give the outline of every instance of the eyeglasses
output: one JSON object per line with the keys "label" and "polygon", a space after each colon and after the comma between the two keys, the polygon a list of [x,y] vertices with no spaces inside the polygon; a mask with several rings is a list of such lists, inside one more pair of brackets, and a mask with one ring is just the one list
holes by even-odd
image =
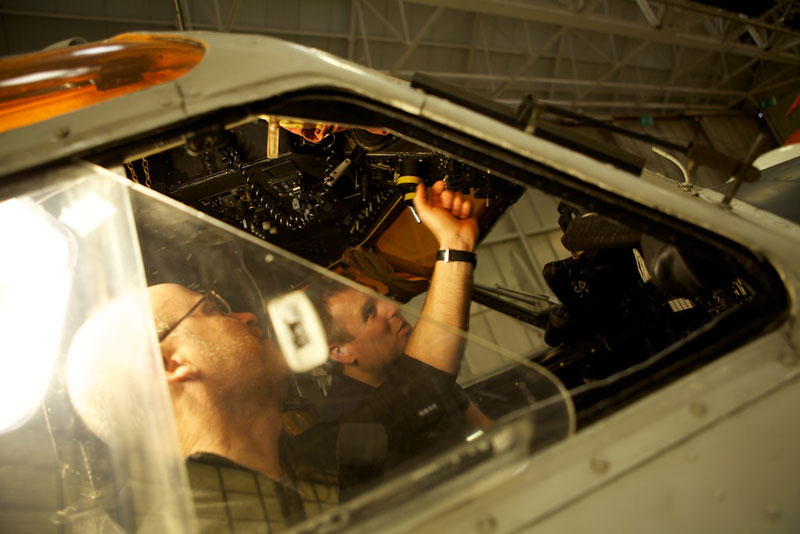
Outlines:
{"label": "eyeglasses", "polygon": [[218,294],[215,291],[211,290],[203,294],[201,298],[176,322],[169,328],[159,336],[159,343],[161,342],[172,332],[188,317],[205,302],[210,301],[214,309],[214,310],[224,315],[228,315],[232,313],[232,310],[229,304]]}

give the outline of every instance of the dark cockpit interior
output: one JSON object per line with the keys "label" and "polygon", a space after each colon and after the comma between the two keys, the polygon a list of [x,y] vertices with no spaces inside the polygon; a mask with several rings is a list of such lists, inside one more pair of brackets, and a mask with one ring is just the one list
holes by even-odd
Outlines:
{"label": "dark cockpit interior", "polygon": [[[261,104],[258,114],[233,109],[214,120],[209,118],[161,137],[160,149],[144,140],[125,148],[115,147],[94,158],[101,163],[124,159],[126,177],[228,224],[403,303],[424,292],[435,260],[436,243],[416,220],[408,195],[419,181],[429,186],[438,180],[471,197],[484,239],[526,191],[536,190],[552,199],[564,255],[542,266],[540,275],[547,284],[547,294],[477,278],[472,294],[473,302],[538,329],[546,345],[525,356],[554,373],[574,393],[579,425],[586,424],[713,357],[712,345],[729,343],[731,333],[754,323],[741,310],[765,306],[780,309],[781,293],[762,300],[776,280],[768,267],[751,255],[703,231],[658,213],[647,213],[600,189],[573,180],[569,175],[505,151],[487,142],[350,95],[322,91],[295,95]],[[638,180],[643,162],[632,155],[574,135],[560,125],[542,120],[539,136],[595,156],[613,166],[633,172],[629,179]],[[493,411],[493,386],[514,380],[513,373],[499,370],[468,385],[488,413]],[[526,110],[523,104],[516,114],[487,110],[511,125],[520,125]],[[290,282],[302,287],[303,279]],[[704,342],[708,350],[696,350]]]}

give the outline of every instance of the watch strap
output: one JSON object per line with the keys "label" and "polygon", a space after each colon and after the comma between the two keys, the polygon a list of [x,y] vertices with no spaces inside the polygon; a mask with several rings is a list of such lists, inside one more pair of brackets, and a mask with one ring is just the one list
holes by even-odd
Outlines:
{"label": "watch strap", "polygon": [[475,253],[465,251],[449,249],[442,249],[437,252],[436,261],[450,262],[454,262],[454,261],[471,263],[474,269],[477,264],[477,259]]}

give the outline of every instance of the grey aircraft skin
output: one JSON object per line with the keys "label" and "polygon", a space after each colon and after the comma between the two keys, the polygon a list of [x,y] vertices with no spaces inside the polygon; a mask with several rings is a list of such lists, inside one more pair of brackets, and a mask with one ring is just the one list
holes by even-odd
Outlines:
{"label": "grey aircraft skin", "polygon": [[[321,51],[265,36],[203,32],[164,32],[128,38],[187,42],[202,50],[202,59],[176,78],[18,127],[0,129],[0,245],[3,249],[0,316],[19,331],[0,346],[2,357],[23,350],[21,312],[37,313],[36,299],[56,295],[31,351],[52,352],[36,385],[19,388],[31,393],[32,409],[0,420],[0,467],[6,471],[0,525],[20,531],[195,531],[199,525],[167,395],[162,385],[158,345],[143,290],[154,282],[202,279],[208,287],[234,274],[245,281],[229,288],[234,304],[258,310],[259,320],[281,313],[269,303],[313,278],[349,273],[371,290],[403,302],[425,291],[431,266],[399,239],[418,230],[401,198],[401,176],[416,175],[429,186],[439,178],[473,196],[484,241],[521,196],[531,191],[553,198],[566,256],[539,267],[548,295],[482,278],[480,252],[473,301],[541,332],[543,349],[522,356],[473,332],[460,335],[503,364],[459,383],[495,424],[448,448],[427,453],[350,501],[325,503],[287,531],[318,532],[794,532],[800,527],[800,410],[800,328],[797,323],[800,288],[800,228],[787,196],[777,195],[778,207],[760,200],[780,168],[761,170],[768,179],[726,202],[721,191],[673,182],[600,147],[542,137],[549,125],[440,91],[399,80]],[[127,344],[146,356],[132,365],[87,359],[108,382],[85,397],[75,392],[75,379],[88,388],[97,380],[76,379],[75,347],[92,347],[85,334],[97,311],[109,305],[124,312],[128,335],[104,341],[104,351]],[[323,381],[296,369],[295,411],[301,414]],[[120,38],[77,47],[112,57]],[[26,84],[2,62],[0,89]],[[524,397],[515,373],[530,373],[531,394]],[[28,370],[11,366],[1,372],[28,376]],[[11,486],[27,488],[22,496],[12,497]],[[97,415],[97,398],[111,415]]]}

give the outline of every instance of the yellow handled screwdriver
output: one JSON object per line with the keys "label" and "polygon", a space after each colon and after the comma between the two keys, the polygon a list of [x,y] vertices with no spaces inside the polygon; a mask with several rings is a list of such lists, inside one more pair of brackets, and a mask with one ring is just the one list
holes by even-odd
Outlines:
{"label": "yellow handled screwdriver", "polygon": [[412,157],[403,158],[400,174],[397,179],[398,188],[403,195],[404,202],[408,207],[417,223],[422,223],[413,205],[413,200],[416,195],[417,185],[424,181],[418,175],[418,171],[419,167],[417,159]]}

